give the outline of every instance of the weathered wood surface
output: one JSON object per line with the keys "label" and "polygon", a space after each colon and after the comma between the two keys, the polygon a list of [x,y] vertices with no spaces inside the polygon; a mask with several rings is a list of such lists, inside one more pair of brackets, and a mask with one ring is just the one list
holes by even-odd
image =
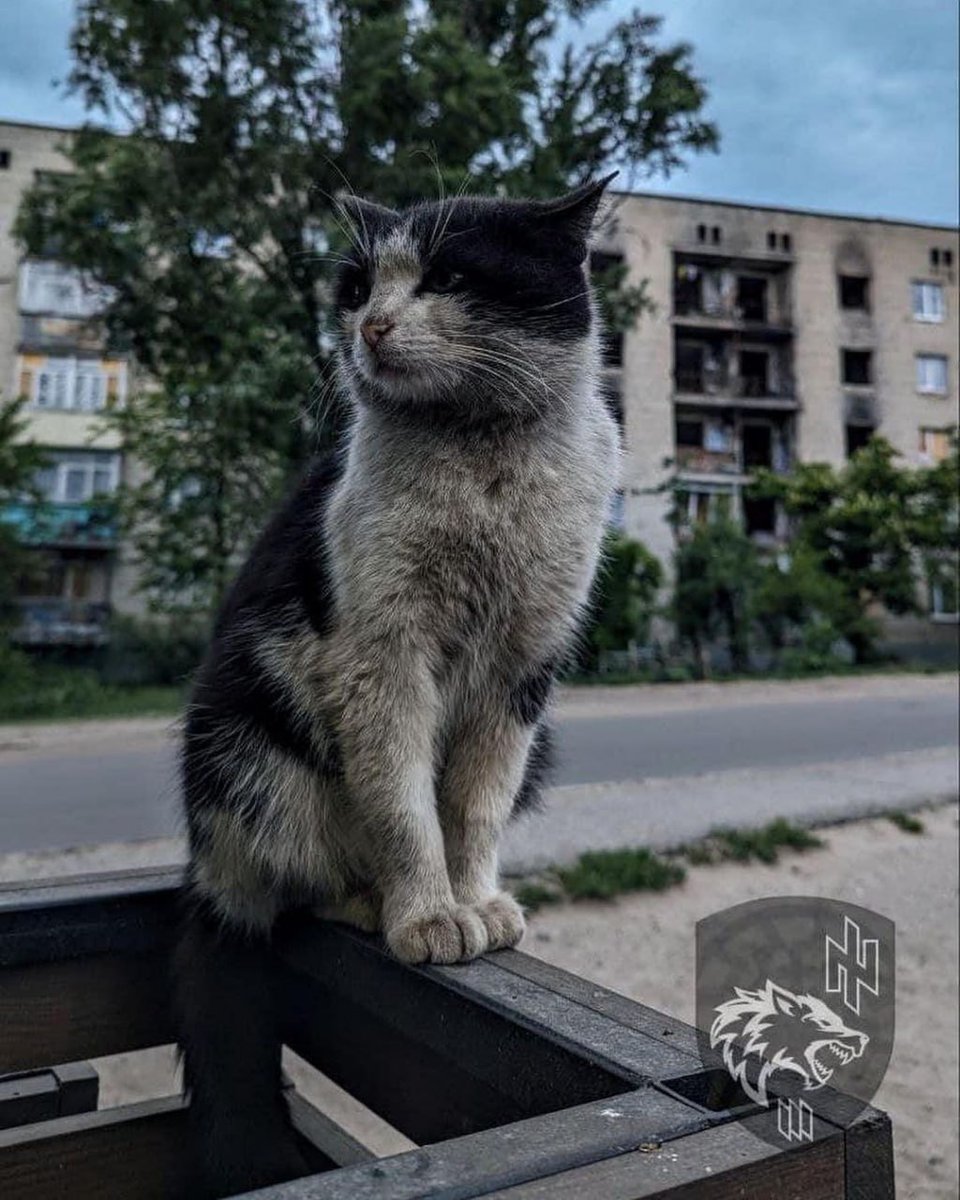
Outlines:
{"label": "weathered wood surface", "polygon": [[[889,1121],[870,1109],[848,1130],[818,1120],[815,1143],[781,1150],[750,1133],[748,1121],[769,1121],[769,1112],[735,1122],[730,1097],[704,1079],[694,1031],[669,1017],[511,950],[464,966],[410,968],[394,961],[378,941],[344,928],[293,916],[277,933],[277,968],[283,979],[285,1038],[291,1047],[422,1147],[380,1162],[326,1117],[294,1095],[291,1108],[319,1174],[257,1194],[265,1200],[466,1200],[469,1196],[512,1200],[728,1197],[818,1200],[891,1200],[893,1192]],[[178,872],[165,870],[0,890],[0,1073],[140,1048],[172,1040],[165,966],[177,919]],[[0,1193],[4,1199],[101,1196],[188,1198],[180,1099],[56,1119],[0,1133]]]}

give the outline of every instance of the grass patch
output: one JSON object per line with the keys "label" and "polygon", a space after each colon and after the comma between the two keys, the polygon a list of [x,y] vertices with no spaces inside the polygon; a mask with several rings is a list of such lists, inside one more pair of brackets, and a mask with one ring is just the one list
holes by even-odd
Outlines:
{"label": "grass patch", "polygon": [[895,811],[888,814],[888,819],[897,827],[904,832],[916,835],[924,833],[925,828],[924,823],[917,817],[902,811]]}
{"label": "grass patch", "polygon": [[0,721],[13,723],[146,716],[174,716],[181,710],[184,700],[183,688],[168,686],[122,687],[97,685],[81,688],[50,686],[27,695],[12,695],[5,690],[0,690]]}
{"label": "grass patch", "polygon": [[810,831],[781,818],[757,830],[718,829],[707,838],[661,856],[646,848],[630,848],[584,852],[572,865],[554,868],[518,883],[514,888],[514,894],[520,903],[530,911],[567,900],[592,899],[607,900],[621,894],[642,891],[662,891],[682,883],[686,876],[685,866],[708,866],[727,861],[777,863],[781,849],[801,852],[822,847],[826,843]]}
{"label": "grass patch", "polygon": [[556,874],[566,893],[572,899],[608,899],[620,893],[649,890],[661,891],[682,882],[685,877],[685,869],[679,864],[660,857],[646,848],[586,852],[571,866],[556,869]]}
{"label": "grass patch", "polygon": [[518,884],[513,890],[514,896],[524,909],[530,912],[534,912],[545,906],[560,903],[566,898],[558,883],[546,884],[536,881],[525,881]]}
{"label": "grass patch", "polygon": [[780,851],[786,849],[799,852],[820,848],[824,845],[822,840],[805,828],[795,825],[783,818],[779,818],[759,829],[717,829],[705,840],[687,847],[682,852],[687,861],[694,865],[705,865],[725,861],[745,863],[755,861],[771,864],[778,862]]}

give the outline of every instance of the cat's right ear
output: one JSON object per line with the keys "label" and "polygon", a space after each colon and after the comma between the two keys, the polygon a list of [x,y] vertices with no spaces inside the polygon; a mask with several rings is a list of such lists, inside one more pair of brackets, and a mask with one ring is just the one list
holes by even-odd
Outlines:
{"label": "cat's right ear", "polygon": [[396,222],[400,215],[397,211],[361,197],[350,191],[342,190],[336,193],[334,198],[337,209],[349,223],[356,239],[362,243],[368,242],[372,236]]}

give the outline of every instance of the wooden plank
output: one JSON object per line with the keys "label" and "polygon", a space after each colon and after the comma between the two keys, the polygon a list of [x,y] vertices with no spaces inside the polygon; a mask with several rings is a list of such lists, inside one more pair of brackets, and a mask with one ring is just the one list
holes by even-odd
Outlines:
{"label": "wooden plank", "polygon": [[[486,1004],[468,988],[465,993],[433,970],[409,968],[391,959],[377,941],[314,922],[278,940],[278,952],[289,970],[284,983],[286,1010],[285,1039],[290,1047],[420,1145],[624,1092],[637,1080],[627,1067],[615,1073],[607,1057],[557,1036],[554,1040],[515,1011]],[[678,1115],[687,1111],[681,1103],[675,1103]]]}
{"label": "wooden plank", "polygon": [[67,1116],[96,1110],[99,1097],[99,1077],[97,1071],[88,1062],[73,1062],[52,1067],[51,1070],[57,1079],[60,1086],[58,1116]]}
{"label": "wooden plank", "polygon": [[377,1159],[375,1155],[359,1140],[335,1122],[330,1116],[318,1109],[292,1088],[287,1093],[291,1119],[297,1132],[330,1161],[338,1166],[348,1166]]}
{"label": "wooden plank", "polygon": [[827,1200],[844,1200],[844,1153],[842,1136],[834,1132],[814,1144],[784,1152],[755,1136],[735,1122],[643,1151],[637,1151],[517,1186],[485,1193],[484,1200],[708,1200]]}
{"label": "wooden plank", "polygon": [[691,1056],[698,1057],[697,1032],[695,1028],[623,995],[579,977],[520,951],[506,949],[489,957],[502,970],[510,972],[557,993],[579,1005],[612,1018],[622,1025],[635,1030]]}
{"label": "wooden plank", "polygon": [[864,1110],[846,1131],[845,1137],[846,1155],[846,1200],[894,1200],[895,1192],[892,1131],[890,1119],[887,1115],[871,1107]]}
{"label": "wooden plank", "polygon": [[[194,1200],[197,1194],[187,1153],[186,1101],[176,1096],[55,1120],[0,1133],[0,1194],[6,1200],[124,1200]],[[333,1170],[335,1163],[313,1143],[312,1135],[318,1129],[311,1107],[296,1096],[290,1108],[296,1130],[305,1138],[303,1148],[313,1169],[318,1172]]]}
{"label": "wooden plank", "polygon": [[[676,1112],[668,1098],[652,1089],[639,1089],[633,1093],[453,1139],[385,1159],[295,1181],[257,1192],[257,1200],[450,1200],[466,1200],[533,1179],[555,1175],[590,1162],[620,1156],[670,1130]],[[697,1125],[682,1115],[675,1135],[693,1132]]]}
{"label": "wooden plank", "polygon": [[177,1097],[54,1120],[0,1134],[0,1194],[7,1200],[160,1200],[190,1200],[191,1190],[184,1147],[183,1102]]}
{"label": "wooden plank", "polygon": [[8,1129],[52,1118],[58,1116],[59,1084],[51,1071],[40,1071],[0,1077],[0,1129]]}
{"label": "wooden plank", "polygon": [[143,954],[115,953],[5,968],[0,973],[0,1073],[37,1068],[70,1061],[100,1057],[173,1041],[174,1037],[169,1008],[167,956],[163,953]]}
{"label": "wooden plank", "polygon": [[25,1072],[0,1077],[0,1130],[67,1115],[95,1110],[97,1106],[99,1081],[96,1071],[87,1063],[69,1063],[45,1070]]}

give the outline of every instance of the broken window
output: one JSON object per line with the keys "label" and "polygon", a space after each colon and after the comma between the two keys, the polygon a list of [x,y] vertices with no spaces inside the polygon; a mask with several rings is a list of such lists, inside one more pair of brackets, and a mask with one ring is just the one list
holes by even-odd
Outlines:
{"label": "broken window", "polygon": [[762,351],[741,351],[739,358],[739,369],[741,389],[741,394],[745,397],[763,397],[770,394],[769,377],[769,355]]}
{"label": "broken window", "polygon": [[699,242],[705,242],[707,239],[707,228],[705,224],[698,224],[697,229],[697,238]]}
{"label": "broken window", "polygon": [[742,502],[744,525],[747,534],[751,536],[758,534],[775,535],[776,531],[777,505],[774,499],[744,496]]}
{"label": "broken window", "polygon": [[702,273],[700,268],[694,264],[682,263],[677,266],[675,277],[674,292],[674,299],[675,311],[677,315],[686,315],[702,312]]}
{"label": "broken window", "polygon": [[864,425],[852,424],[846,424],[845,429],[846,455],[849,460],[856,452],[865,447],[873,436],[875,431],[873,427]]}
{"label": "broken window", "polygon": [[843,349],[841,353],[842,363],[842,383],[850,385],[869,385],[872,381],[872,352],[859,350]]}
{"label": "broken window", "polygon": [[746,472],[762,468],[770,469],[773,465],[773,430],[769,424],[756,424],[748,423],[743,426],[742,433],[742,449],[743,467]]}
{"label": "broken window", "polygon": [[781,234],[781,249],[785,252],[789,253],[792,248],[792,236],[788,233]]}
{"label": "broken window", "polygon": [[839,275],[839,295],[841,308],[848,310],[854,310],[867,311],[869,307],[869,278],[865,276]]}
{"label": "broken window", "polygon": [[755,321],[762,322],[767,320],[767,301],[768,283],[766,279],[753,276],[739,276],[737,280],[737,298],[736,303],[741,319],[748,321]]}
{"label": "broken window", "polygon": [[722,232],[720,227],[714,226],[711,231],[711,239],[713,244],[720,244],[722,237]]}
{"label": "broken window", "polygon": [[700,448],[703,444],[703,422],[698,420],[691,420],[677,419],[675,427],[676,431],[676,446],[681,447],[691,447]]}
{"label": "broken window", "polygon": [[686,342],[678,342],[676,346],[676,356],[675,377],[677,391],[698,393],[704,391],[704,370],[705,348],[702,344]]}
{"label": "broken window", "polygon": [[768,231],[767,236],[767,248],[771,250],[775,250],[777,246],[777,235],[775,231]]}

